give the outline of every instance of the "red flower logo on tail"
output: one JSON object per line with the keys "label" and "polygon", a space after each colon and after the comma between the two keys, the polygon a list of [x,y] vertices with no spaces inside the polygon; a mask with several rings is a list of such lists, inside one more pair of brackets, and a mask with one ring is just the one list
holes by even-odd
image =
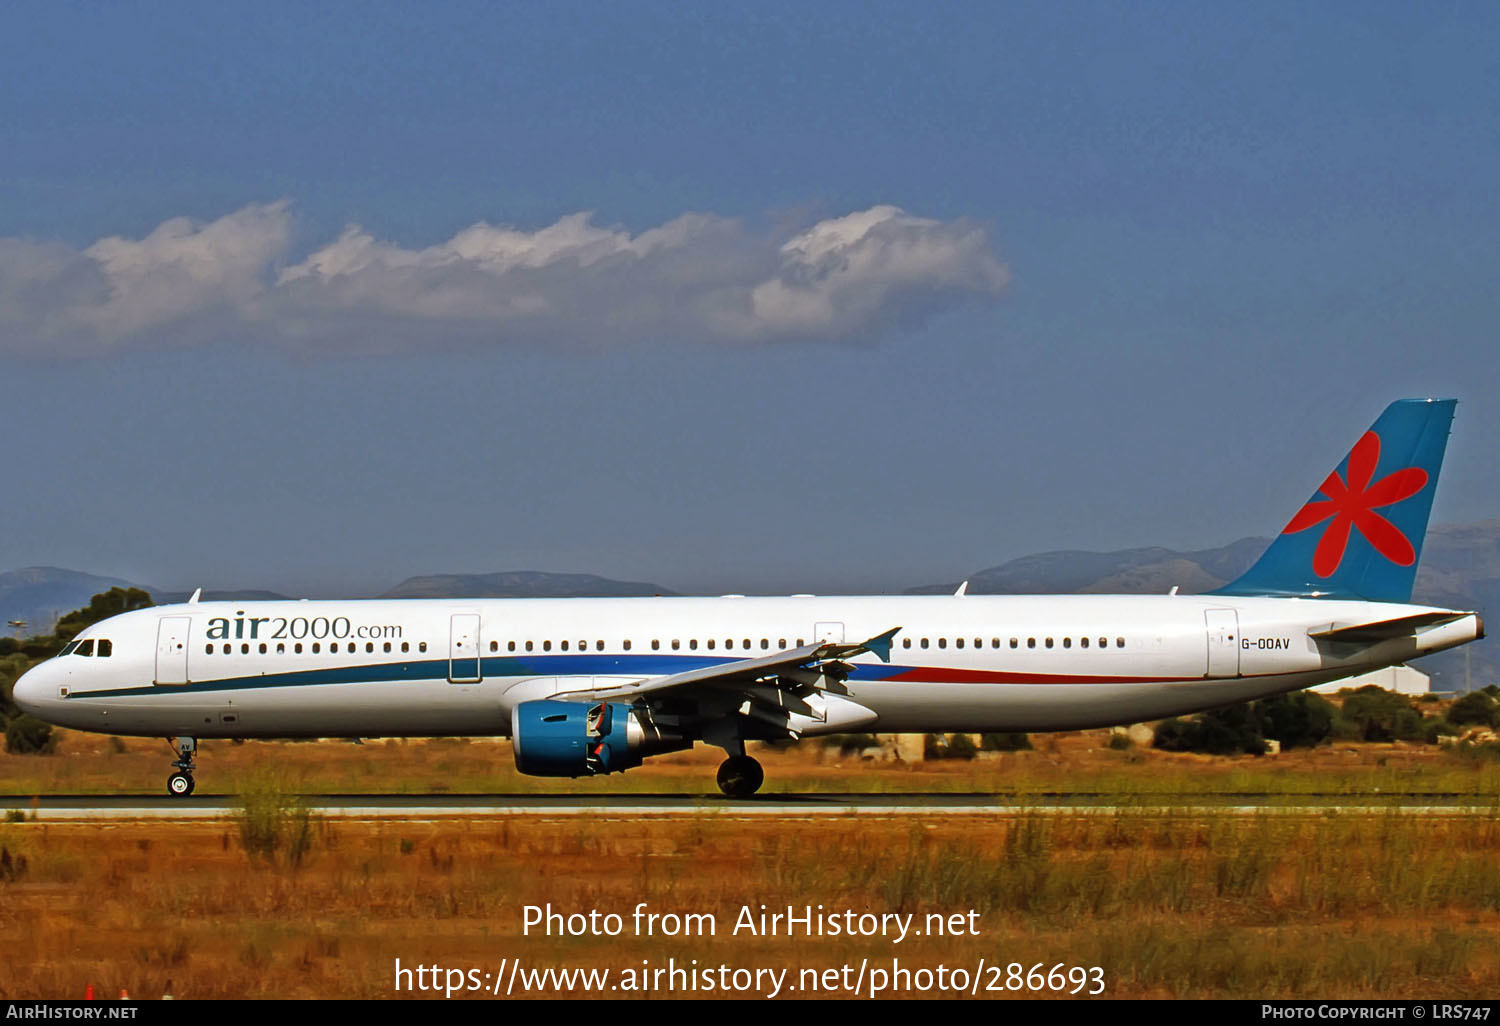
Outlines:
{"label": "red flower logo on tail", "polygon": [[1313,570],[1319,577],[1328,578],[1336,572],[1345,554],[1351,531],[1355,529],[1385,558],[1401,566],[1411,566],[1416,558],[1414,547],[1403,533],[1374,509],[1399,503],[1418,493],[1429,481],[1427,471],[1417,467],[1408,467],[1394,472],[1371,484],[1380,457],[1380,438],[1372,430],[1363,436],[1350,452],[1347,462],[1348,485],[1335,469],[1321,486],[1318,493],[1325,499],[1311,501],[1294,516],[1282,533],[1289,534],[1306,530],[1332,518],[1318,542],[1313,559]]}

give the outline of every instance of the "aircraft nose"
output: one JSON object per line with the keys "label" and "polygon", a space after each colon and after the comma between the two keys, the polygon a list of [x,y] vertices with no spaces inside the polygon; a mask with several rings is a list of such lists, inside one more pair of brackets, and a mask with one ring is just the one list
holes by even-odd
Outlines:
{"label": "aircraft nose", "polygon": [[13,687],[12,698],[16,706],[24,712],[34,716],[42,715],[43,701],[46,685],[42,678],[44,677],[43,667],[38,666],[28,671],[19,678]]}

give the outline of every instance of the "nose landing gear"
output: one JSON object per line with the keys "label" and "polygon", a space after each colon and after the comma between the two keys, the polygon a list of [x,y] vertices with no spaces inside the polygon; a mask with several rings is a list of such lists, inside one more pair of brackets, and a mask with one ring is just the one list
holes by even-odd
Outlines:
{"label": "nose landing gear", "polygon": [[173,797],[185,797],[191,795],[196,787],[193,775],[196,740],[190,737],[176,737],[168,740],[178,758],[171,764],[179,771],[169,776],[167,782],[167,793]]}

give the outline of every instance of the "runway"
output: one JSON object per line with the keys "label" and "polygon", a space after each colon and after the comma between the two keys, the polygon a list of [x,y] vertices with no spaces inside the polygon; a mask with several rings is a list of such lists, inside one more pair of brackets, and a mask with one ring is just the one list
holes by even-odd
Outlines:
{"label": "runway", "polygon": [[[350,794],[302,796],[308,807],[318,815],[346,819],[418,819],[528,817],[680,818],[700,816],[728,818],[917,817],[1055,815],[1289,815],[1380,814],[1431,816],[1500,816],[1500,797],[1486,802],[1472,794],[1432,793],[1351,799],[1348,795],[1239,793],[1212,795],[1135,797],[1123,804],[1118,794],[1099,792],[1056,792],[1027,795],[920,793],[890,794],[769,794],[736,801],[716,795],[646,794],[457,794],[432,795]],[[199,795],[187,798],[138,795],[63,795],[54,797],[0,797],[0,817],[41,822],[132,820],[208,820],[232,817],[240,811],[240,800],[234,795]]]}

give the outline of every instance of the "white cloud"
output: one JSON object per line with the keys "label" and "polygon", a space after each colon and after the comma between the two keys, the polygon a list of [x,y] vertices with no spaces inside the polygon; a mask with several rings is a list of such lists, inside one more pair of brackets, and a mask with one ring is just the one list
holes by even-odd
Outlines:
{"label": "white cloud", "polygon": [[78,252],[60,244],[0,238],[0,352],[80,356],[115,349],[203,343],[227,335],[311,354],[383,352],[542,341],[606,344],[664,339],[725,343],[868,337],[964,298],[995,296],[1009,277],[982,228],[966,222],[923,219],[886,205],[818,222],[790,238],[750,230],[737,220],[692,212],[639,234],[595,225],[589,213],[572,214],[535,231],[479,222],[437,245],[413,249],[382,241],[356,224],[299,260],[289,263],[291,220],[288,202],[254,204],[207,224],[174,217],[139,241],[109,236]]}

